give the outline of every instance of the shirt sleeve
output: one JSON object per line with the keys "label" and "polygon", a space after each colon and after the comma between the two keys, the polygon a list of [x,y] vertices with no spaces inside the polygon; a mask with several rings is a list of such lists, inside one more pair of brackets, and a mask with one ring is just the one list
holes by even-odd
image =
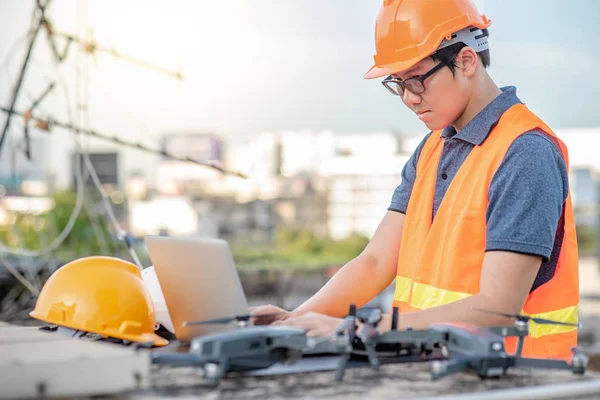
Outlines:
{"label": "shirt sleeve", "polygon": [[432,132],[429,132],[419,144],[403,168],[401,175],[401,183],[395,190],[392,196],[392,200],[388,210],[400,212],[405,214],[407,209],[414,183],[416,179],[417,164],[422,149],[427,140],[430,136]]}
{"label": "shirt sleeve", "polygon": [[562,213],[563,205],[568,193],[568,176],[565,162],[557,147],[543,132],[529,132],[517,138],[512,144],[490,183],[488,195],[486,246],[486,251],[495,250],[511,251],[541,256],[545,262],[551,255],[558,224]]}

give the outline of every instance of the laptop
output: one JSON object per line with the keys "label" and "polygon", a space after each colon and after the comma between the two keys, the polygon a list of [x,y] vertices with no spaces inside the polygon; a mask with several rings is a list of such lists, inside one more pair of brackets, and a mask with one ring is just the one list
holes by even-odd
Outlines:
{"label": "laptop", "polygon": [[144,240],[157,275],[174,328],[177,341],[187,343],[197,336],[236,329],[238,323],[199,325],[183,326],[183,321],[207,320],[248,314],[248,303],[230,250],[226,241],[220,239],[193,237],[180,237],[146,236]]}

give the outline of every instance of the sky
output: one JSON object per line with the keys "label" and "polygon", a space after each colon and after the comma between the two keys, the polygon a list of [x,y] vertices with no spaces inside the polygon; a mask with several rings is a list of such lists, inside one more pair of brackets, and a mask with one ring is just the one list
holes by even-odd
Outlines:
{"label": "sky", "polygon": [[[73,45],[66,60],[57,67],[52,62],[45,34],[38,36],[17,109],[22,110],[54,80],[58,85],[39,108],[40,113],[65,121],[73,120],[118,137],[157,146],[161,134],[183,132],[214,132],[233,145],[261,133],[303,129],[330,130],[342,133],[397,132],[414,135],[427,133],[426,127],[376,80],[364,80],[363,75],[372,65],[374,49],[374,23],[382,0],[231,0],[227,1],[189,0],[52,0],[47,13],[56,30],[94,39],[123,53],[185,74],[182,81],[98,51],[92,58],[78,54]],[[521,99],[554,129],[600,126],[600,75],[597,71],[600,43],[600,3],[594,0],[478,0],[479,10],[492,20],[489,39],[492,62],[490,74],[499,86],[515,85]],[[0,0],[0,104],[7,105],[27,44],[23,38],[31,24],[34,0]],[[55,130],[50,137],[48,168],[68,180],[66,151],[73,146],[68,132]],[[151,175],[157,158],[127,149],[124,160],[126,170],[143,169]],[[77,115],[74,105],[79,91],[87,100],[88,112]],[[94,149],[115,149],[111,144],[89,140],[84,145]],[[19,137],[22,123],[15,119],[13,137]],[[71,104],[71,119],[65,110]]]}

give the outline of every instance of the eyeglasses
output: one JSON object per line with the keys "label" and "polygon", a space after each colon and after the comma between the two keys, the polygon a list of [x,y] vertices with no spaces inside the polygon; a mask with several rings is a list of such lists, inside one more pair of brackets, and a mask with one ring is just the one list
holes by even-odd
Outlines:
{"label": "eyeglasses", "polygon": [[433,74],[437,71],[447,65],[443,63],[439,63],[422,76],[410,78],[403,81],[395,78],[391,75],[382,81],[382,84],[393,94],[399,96],[403,96],[405,89],[415,94],[422,94],[425,90],[424,81]]}

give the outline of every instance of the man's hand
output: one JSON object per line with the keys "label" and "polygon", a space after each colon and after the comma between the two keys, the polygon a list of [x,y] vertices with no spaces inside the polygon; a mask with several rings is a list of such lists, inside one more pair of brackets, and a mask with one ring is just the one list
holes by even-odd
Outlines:
{"label": "man's hand", "polygon": [[311,336],[328,337],[333,335],[336,329],[343,319],[312,312],[308,312],[299,316],[291,316],[274,322],[272,325],[280,325],[298,327],[306,330],[306,335]]}
{"label": "man's hand", "polygon": [[249,311],[250,315],[254,317],[254,325],[267,325],[277,321],[285,319],[293,315],[293,313],[276,306],[272,305],[263,305],[265,306],[251,307],[250,306]]}

